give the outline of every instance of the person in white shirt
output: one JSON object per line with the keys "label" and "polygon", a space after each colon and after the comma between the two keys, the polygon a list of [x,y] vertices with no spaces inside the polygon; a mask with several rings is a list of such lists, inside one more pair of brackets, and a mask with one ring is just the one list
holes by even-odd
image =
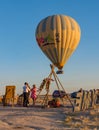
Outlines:
{"label": "person in white shirt", "polygon": [[23,88],[23,106],[26,107],[27,107],[28,103],[28,94],[30,90],[29,86],[28,88],[28,84],[29,83],[25,82]]}

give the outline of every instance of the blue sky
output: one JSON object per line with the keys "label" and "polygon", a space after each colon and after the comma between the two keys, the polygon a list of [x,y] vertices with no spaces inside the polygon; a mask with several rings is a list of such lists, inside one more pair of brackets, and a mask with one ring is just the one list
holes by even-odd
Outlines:
{"label": "blue sky", "polygon": [[[50,15],[57,14],[62,14],[70,16],[76,20],[79,24],[81,29],[81,39],[78,47],[65,65],[63,69],[65,74],[59,76],[60,80],[67,92],[75,91],[81,88],[88,89],[99,88],[99,31],[99,1],[97,0],[40,0],[0,0],[0,95],[4,93],[6,85],[16,85],[16,93],[22,93],[22,87],[25,81],[26,81],[31,85],[35,83],[38,88],[43,79],[48,76],[50,72],[50,68],[49,64],[51,63],[43,53],[38,46],[35,37],[35,31],[38,24],[42,19]],[[51,91],[58,88],[56,86],[53,82],[51,86]]]}

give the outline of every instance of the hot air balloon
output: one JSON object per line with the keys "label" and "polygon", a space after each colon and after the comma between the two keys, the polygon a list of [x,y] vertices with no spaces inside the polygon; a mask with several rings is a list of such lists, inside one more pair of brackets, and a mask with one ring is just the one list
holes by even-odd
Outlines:
{"label": "hot air balloon", "polygon": [[51,15],[53,16],[49,16],[40,21],[40,22],[37,27],[36,32],[36,39],[39,46],[44,53],[56,67],[60,70],[64,67],[65,64],[68,60],[77,47],[79,43],[80,39],[80,37],[81,33],[80,28],[78,24],[74,19],[69,16],[61,15]]}
{"label": "hot air balloon", "polygon": [[[51,71],[49,75],[46,79],[47,79],[46,81],[44,80],[46,85],[45,85],[47,89],[46,88],[47,92],[44,99],[45,104],[47,104],[49,90],[49,86],[47,86],[47,80],[52,78],[52,74],[54,78],[54,80],[59,91],[61,90],[62,89],[65,93],[72,106],[74,106],[73,105],[66,92],[59,79],[57,75],[59,73],[60,73],[65,64],[73,53],[77,47],[79,43],[80,39],[80,37],[81,33],[80,28],[78,24],[74,19],[69,16],[61,15],[52,15],[47,17],[42,20],[41,20],[36,29],[36,39],[39,46],[44,53],[50,60],[50,61],[54,64],[50,65],[51,69]],[[58,68],[59,70],[57,74],[55,73],[54,70],[54,66]],[[42,89],[42,84],[41,87]],[[61,86],[61,89],[60,88]]]}

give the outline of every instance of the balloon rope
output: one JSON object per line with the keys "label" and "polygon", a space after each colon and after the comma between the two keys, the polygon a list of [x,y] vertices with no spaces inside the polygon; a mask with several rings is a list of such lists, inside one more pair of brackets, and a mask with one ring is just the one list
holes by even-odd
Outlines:
{"label": "balloon rope", "polygon": [[[53,70],[53,75],[57,86],[59,91],[60,97],[61,97],[61,93],[59,85],[57,79],[55,72]],[[64,99],[60,98],[62,100],[63,104],[64,104],[63,100]]]}
{"label": "balloon rope", "polygon": [[73,107],[74,107],[73,104],[68,96],[68,95],[65,90],[58,77],[54,71],[54,74],[56,77],[62,88],[66,94],[67,98],[70,102]]}

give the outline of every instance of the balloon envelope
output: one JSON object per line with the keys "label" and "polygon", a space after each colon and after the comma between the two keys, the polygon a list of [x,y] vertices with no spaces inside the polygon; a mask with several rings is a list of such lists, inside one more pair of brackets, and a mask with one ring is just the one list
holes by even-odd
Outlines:
{"label": "balloon envelope", "polygon": [[51,15],[53,16],[49,16],[42,20],[40,22],[37,27],[36,32],[36,39],[38,44],[41,49],[45,54],[58,69],[62,69],[69,58],[75,50],[78,45],[78,44],[80,40],[80,28],[77,22],[72,18],[68,16],[62,15]]}

